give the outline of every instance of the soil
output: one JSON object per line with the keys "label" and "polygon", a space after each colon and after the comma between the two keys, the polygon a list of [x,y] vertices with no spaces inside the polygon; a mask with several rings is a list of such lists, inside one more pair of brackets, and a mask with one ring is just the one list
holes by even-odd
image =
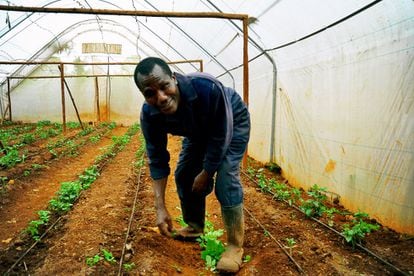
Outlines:
{"label": "soil", "polygon": [[[24,231],[30,221],[38,218],[36,212],[47,208],[49,200],[54,197],[62,182],[75,180],[112,141],[111,137],[123,135],[127,127],[118,126],[101,138],[98,143],[83,143],[76,156],[67,155],[53,159],[36,160],[37,165],[42,161],[45,167],[25,177],[17,177],[9,182],[7,190],[1,194],[0,218],[2,223],[0,230],[0,270],[1,274],[21,275],[212,275],[217,273],[209,271],[200,256],[201,250],[197,242],[184,242],[160,235],[155,224],[155,211],[153,200],[152,183],[146,162],[141,168],[134,163],[141,158],[136,154],[142,143],[139,134],[135,135],[128,145],[102,168],[99,176],[89,189],[84,191],[69,212],[59,218],[55,216],[50,220],[48,233],[28,251],[34,242]],[[385,227],[368,235],[363,245],[385,261],[380,260],[358,247],[353,248],[341,237],[284,202],[274,200],[272,195],[263,193],[244,171],[241,176],[245,194],[244,202],[246,231],[245,235],[244,254],[250,256],[250,260],[244,263],[237,275],[398,275],[403,274],[410,275],[414,274],[414,241],[412,237],[395,232]],[[174,219],[180,216],[179,204],[173,176],[169,177],[166,195],[167,208]],[[207,198],[207,220],[213,223],[216,229],[223,229],[219,204],[213,192]],[[86,259],[102,253],[104,249],[116,257],[113,263],[102,260],[92,267],[86,264]],[[180,148],[180,138],[170,136],[169,141],[172,171],[176,162]],[[336,216],[333,227],[338,229],[349,220],[349,216]],[[287,183],[280,175],[265,169],[266,176]],[[257,169],[265,166],[249,158],[249,166]],[[293,238],[296,243],[291,250],[287,247],[286,238]],[[44,148],[46,143],[38,143],[32,147]],[[120,258],[129,267],[120,266]],[[336,202],[332,206],[341,209],[340,203]],[[392,263],[397,270],[383,262]],[[180,228],[178,222],[174,221],[175,228]],[[219,239],[226,242],[225,234]]]}

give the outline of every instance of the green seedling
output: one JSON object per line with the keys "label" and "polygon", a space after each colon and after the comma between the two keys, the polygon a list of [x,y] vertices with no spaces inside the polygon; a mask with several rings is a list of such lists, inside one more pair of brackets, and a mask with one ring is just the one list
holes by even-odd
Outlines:
{"label": "green seedling", "polygon": [[247,173],[250,177],[254,177],[256,173],[256,170],[252,167],[249,166],[247,169]]}
{"label": "green seedling", "polygon": [[351,243],[354,248],[355,244],[359,243],[364,239],[366,234],[371,233],[369,232],[379,230],[380,226],[376,224],[371,224],[363,220],[370,218],[368,214],[363,212],[357,212],[354,214],[354,218],[352,221],[352,225],[348,224],[344,224],[342,233],[344,236],[347,243]]}
{"label": "green seedling", "polygon": [[97,143],[100,139],[100,135],[94,135],[96,136],[92,136],[88,139],[93,143]]}
{"label": "green seedling", "polygon": [[81,182],[82,189],[88,189],[90,186],[97,178],[100,174],[99,175],[98,169],[96,165],[92,165],[92,166],[86,169],[85,170],[83,174],[79,176],[80,184]]}
{"label": "green seedling", "polygon": [[214,230],[214,226],[210,221],[206,220],[204,234],[197,239],[202,250],[201,254],[201,258],[205,261],[206,269],[211,271],[215,271],[217,263],[225,249],[224,245],[218,238],[222,236],[224,232],[223,229]]}
{"label": "green seedling", "polygon": [[92,257],[90,257],[86,258],[86,264],[90,267],[94,266],[100,262],[103,258],[104,257],[102,257],[98,254],[97,254]]}
{"label": "green seedling", "polygon": [[35,170],[38,170],[43,168],[44,166],[45,165],[35,163],[30,166]]}
{"label": "green seedling", "polygon": [[113,264],[116,263],[115,256],[114,258],[113,254],[105,249],[101,249],[101,251],[103,255],[104,260],[108,262],[109,263]]}
{"label": "green seedling", "polygon": [[135,268],[135,263],[124,263],[123,265],[123,269],[127,272],[129,272],[133,269]]}
{"label": "green seedling", "polygon": [[67,122],[66,125],[68,129],[75,129],[80,127],[80,123],[78,122]]}
{"label": "green seedling", "polygon": [[289,254],[292,255],[292,251],[295,246],[296,248],[296,242],[294,238],[287,238],[285,239],[287,244],[286,244],[285,248],[289,249]]}
{"label": "green seedling", "polygon": [[251,261],[251,256],[249,255],[245,255],[243,259],[243,263],[246,263]]}
{"label": "green seedling", "polygon": [[186,222],[185,224],[185,222],[182,215],[180,215],[175,219],[178,224],[182,227],[184,227],[188,226]]}
{"label": "green seedling", "polygon": [[13,146],[15,147],[8,147],[7,150],[7,154],[3,155],[5,156],[0,157],[0,167],[9,168],[11,168],[15,166],[15,165],[24,161],[24,155],[20,156],[18,151],[17,146]]}
{"label": "green seedling", "polygon": [[57,212],[60,213],[64,213],[68,211],[79,196],[82,189],[82,185],[81,185],[80,181],[73,181],[71,182],[63,182],[62,181],[60,190],[57,192],[58,196],[58,197],[53,199],[49,201],[49,204],[52,210]]}
{"label": "green seedling", "polygon": [[320,187],[316,184],[315,184],[308,190],[307,194],[312,198],[306,200],[302,202],[300,209],[304,212],[307,217],[320,217],[325,212],[326,208],[324,204],[325,200],[326,202],[327,196],[323,193],[326,192],[326,188],[322,187]]}
{"label": "green seedling", "polygon": [[38,220],[34,220],[30,222],[28,228],[27,226],[26,232],[30,234],[34,240],[39,240],[40,238],[39,228],[44,225],[45,225],[49,222],[49,218],[50,212],[51,211],[42,210],[38,211],[39,218]]}
{"label": "green seedling", "polygon": [[34,135],[30,133],[27,133],[23,135],[21,143],[29,145],[27,144],[29,144],[33,143],[35,140],[35,139]]}

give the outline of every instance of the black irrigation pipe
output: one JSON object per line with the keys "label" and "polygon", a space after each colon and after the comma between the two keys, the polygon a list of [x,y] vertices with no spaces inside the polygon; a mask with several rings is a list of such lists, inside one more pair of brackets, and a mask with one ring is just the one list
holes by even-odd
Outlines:
{"label": "black irrigation pipe", "polygon": [[302,275],[306,275],[306,274],[299,264],[296,262],[291,254],[289,254],[283,245],[266,229],[263,224],[260,223],[246,207],[243,208],[252,218],[269,236],[273,241],[277,243],[277,244],[288,257],[294,264],[298,270]]}
{"label": "black irrigation pipe", "polygon": [[[40,236],[38,240],[37,240],[21,255],[18,260],[16,260],[14,264],[6,271],[5,275],[8,275],[21,260],[36,246],[38,242],[40,242],[43,237],[62,219],[62,216],[61,216]],[[25,264],[25,268],[27,271],[27,268]]]}
{"label": "black irrigation pipe", "polygon": [[[356,246],[370,255],[374,257],[380,261],[394,270],[394,272],[398,272],[402,275],[406,275],[408,276],[409,274],[400,269],[376,254],[365,247],[359,243],[355,243]],[[313,217],[309,217],[316,222],[330,230],[344,239],[346,239],[344,235],[328,225],[317,219]],[[300,212],[306,215],[303,210],[300,209],[300,208],[293,204],[288,204],[290,203],[283,199],[280,201],[282,201],[295,209]],[[241,170],[241,171],[244,175],[248,177],[248,179],[258,185],[258,183],[248,174],[243,170]],[[273,196],[275,196],[274,192],[269,191],[269,193]]]}
{"label": "black irrigation pipe", "polygon": [[[52,225],[48,228],[45,231],[40,237],[40,238],[33,243],[19,258],[20,259],[16,260],[14,264],[8,269],[4,275],[8,275],[17,264],[21,262],[24,257],[30,252],[45,235],[58,223],[67,212],[65,213],[60,215]],[[97,169],[99,173],[103,170],[103,169],[117,154],[119,150],[119,148],[117,148],[113,150],[117,153],[116,154],[110,158],[108,158],[104,159],[104,160],[100,166],[97,165]],[[77,199],[73,202],[73,205],[77,202],[80,197],[80,194]],[[133,137],[135,134],[129,136]]]}
{"label": "black irrigation pipe", "polygon": [[[137,176],[138,182],[135,193],[133,205],[130,216],[127,231],[125,235],[125,238],[119,263],[119,265],[118,276],[122,275],[122,268],[125,251],[126,245],[127,244],[130,231],[134,215],[135,212],[137,199],[139,190],[140,190],[141,178],[143,165],[142,167],[141,165]],[[141,155],[141,156],[140,160],[144,158],[145,152]]]}

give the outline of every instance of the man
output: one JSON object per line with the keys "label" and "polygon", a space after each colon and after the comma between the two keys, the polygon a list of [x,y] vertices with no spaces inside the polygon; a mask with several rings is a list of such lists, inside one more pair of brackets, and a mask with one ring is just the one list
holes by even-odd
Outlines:
{"label": "man", "polygon": [[215,188],[215,193],[220,205],[228,240],[226,249],[217,265],[217,269],[227,272],[237,272],[242,262],[244,233],[243,192],[240,180],[240,163],[249,140],[250,120],[248,110],[240,97],[233,89],[225,87],[215,78],[205,73],[197,73],[186,75],[172,73],[165,61],[155,57],[150,57],[141,61],[137,66],[134,73],[134,81],[145,98],[141,113],[141,127],[145,138],[150,170],[153,184],[157,214],[157,224],[162,234],[172,236],[173,229],[171,217],[165,205],[165,190],[170,169],[169,164],[170,156],[167,150],[167,133],[183,136],[182,148],[175,173],[175,179],[184,220],[189,226],[177,231],[175,236],[183,239],[199,237],[203,233],[205,218],[205,197]]}

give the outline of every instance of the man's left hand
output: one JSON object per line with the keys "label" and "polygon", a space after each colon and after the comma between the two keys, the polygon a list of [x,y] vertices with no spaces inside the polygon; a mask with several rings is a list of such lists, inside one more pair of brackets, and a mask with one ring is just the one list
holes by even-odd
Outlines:
{"label": "man's left hand", "polygon": [[211,193],[209,185],[211,180],[211,178],[205,170],[204,169],[195,177],[194,182],[192,187],[192,191],[200,195],[206,194],[204,195]]}

